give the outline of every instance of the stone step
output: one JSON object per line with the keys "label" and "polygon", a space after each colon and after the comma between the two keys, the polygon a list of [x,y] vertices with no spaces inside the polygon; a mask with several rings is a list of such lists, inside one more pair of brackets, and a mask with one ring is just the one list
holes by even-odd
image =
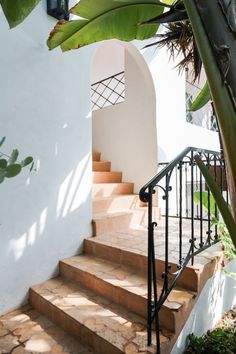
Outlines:
{"label": "stone step", "polygon": [[[154,345],[147,347],[147,337],[146,324],[144,319],[114,303],[82,287],[81,285],[70,282],[59,277],[50,280],[40,285],[35,286],[30,289],[30,303],[40,312],[46,315],[54,322],[59,324],[67,331],[76,337],[82,344],[89,345],[96,353],[103,354],[109,354],[136,353],[140,352],[148,354],[155,353],[156,350]],[[162,353],[168,354],[168,347],[170,340],[168,337],[161,335]]]}
{"label": "stone step", "polygon": [[111,168],[111,162],[109,161],[93,161],[92,166],[92,170],[95,171],[105,172],[109,172]]}
{"label": "stone step", "polygon": [[80,343],[72,336],[67,333],[61,328],[57,326],[44,316],[27,304],[26,306],[0,317],[0,353],[27,354],[33,353],[70,354],[74,353],[79,354],[94,354],[96,353]]}
{"label": "stone step", "polygon": [[96,236],[101,235],[108,232],[120,230],[120,231],[125,230],[129,228],[131,224],[133,215],[131,211],[130,211],[125,212],[102,213],[95,214],[94,213],[92,222],[93,232],[93,236]]}
{"label": "stone step", "polygon": [[[147,254],[148,244],[147,230],[130,229],[128,230],[107,232],[96,237],[85,239],[84,244],[84,249],[85,253],[96,257],[105,259],[109,261],[128,266],[135,267],[139,272],[147,272]],[[195,262],[194,266],[187,266],[178,281],[178,285],[193,292],[197,292],[201,289],[205,282],[214,272],[219,259],[219,251],[214,252],[214,247],[220,247],[216,245],[212,247],[208,250],[195,257]],[[155,243],[156,267],[157,276],[160,280],[164,269],[164,243],[162,239],[158,240],[158,234]],[[169,264],[171,267],[170,271],[173,273],[177,271],[177,259],[178,251],[176,248],[176,242],[174,242],[169,244]]]}
{"label": "stone step", "polygon": [[127,194],[131,194],[133,193],[134,185],[133,183],[125,182],[121,183],[94,183],[92,187],[92,191],[93,197],[98,197],[98,196],[102,197],[107,197],[112,195]]}
{"label": "stone step", "polygon": [[120,211],[131,209],[133,209],[140,206],[141,201],[140,203],[139,196],[136,194],[130,194],[125,195],[118,195],[106,197],[99,197],[93,198],[93,212],[94,214],[99,213],[111,212]]}
{"label": "stone step", "polygon": [[93,183],[108,183],[106,184],[113,183],[120,183],[122,180],[122,172],[103,172],[97,171],[92,173],[93,175]]}
{"label": "stone step", "polygon": [[[89,255],[81,255],[66,259],[60,262],[60,272],[61,276],[67,279],[81,284],[100,295],[105,297],[110,300],[145,318],[147,317],[147,278],[145,273],[140,272],[135,268],[122,265]],[[186,315],[191,309],[194,302],[195,294],[181,289],[177,287],[171,293],[161,309],[159,318],[161,327],[172,332],[180,331],[186,319]],[[161,294],[163,281],[158,281],[157,288],[158,294]]]}
{"label": "stone step", "polygon": [[101,153],[95,150],[93,150],[92,153],[92,160],[95,161],[100,161],[101,155]]}
{"label": "stone step", "polygon": [[[93,228],[93,236],[97,236],[108,232],[115,231],[115,232],[130,229],[137,228],[147,229],[148,225],[148,212],[147,207],[136,207],[136,208],[120,211],[116,211],[101,213],[93,213],[93,222],[92,220]],[[153,206],[153,215],[155,215],[155,220],[158,220],[159,216],[159,208]]]}

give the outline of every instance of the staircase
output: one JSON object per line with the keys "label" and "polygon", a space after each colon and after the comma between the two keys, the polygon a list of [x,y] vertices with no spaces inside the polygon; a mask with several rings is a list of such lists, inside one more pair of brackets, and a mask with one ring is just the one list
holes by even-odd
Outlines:
{"label": "staircase", "polygon": [[[134,183],[122,182],[122,172],[111,172],[111,163],[107,161],[100,161],[101,153],[93,152],[93,233],[94,237],[86,239],[84,243],[84,254],[62,260],[59,265],[60,275],[30,289],[29,299],[31,304],[40,312],[74,336],[83,344],[88,346],[95,352],[99,354],[115,354],[156,353],[155,339],[151,346],[147,346],[147,331],[146,327],[147,307],[147,219],[146,205],[140,203],[138,196],[133,193]],[[177,287],[171,292],[160,312],[161,340],[161,354],[169,354],[205,282],[213,273],[217,263],[217,259],[214,255],[209,258],[209,251],[205,259],[203,254],[196,260],[197,266],[187,267],[179,281]],[[162,274],[164,263],[160,254],[156,262],[158,281],[158,291],[162,285]],[[153,209],[158,215],[158,208]],[[155,335],[153,330],[153,339]]]}

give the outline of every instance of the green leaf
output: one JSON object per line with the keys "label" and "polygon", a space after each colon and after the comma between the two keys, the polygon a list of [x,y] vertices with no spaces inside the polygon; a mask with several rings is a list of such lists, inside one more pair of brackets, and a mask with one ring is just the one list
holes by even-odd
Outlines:
{"label": "green leaf", "polygon": [[200,109],[210,100],[211,96],[209,86],[207,81],[204,86],[194,101],[191,105],[189,109],[191,111],[196,111]]}
{"label": "green leaf", "polygon": [[6,139],[6,137],[3,137],[0,142],[0,145],[1,147]]}
{"label": "green leaf", "polygon": [[236,248],[236,224],[231,213],[227,204],[221,194],[217,186],[208,169],[203,162],[198,154],[194,158],[205,179],[218,207],[229,233],[235,248]]}
{"label": "green leaf", "polygon": [[165,23],[170,23],[184,21],[188,19],[188,16],[186,11],[182,3],[177,4],[177,6],[173,5],[170,9],[170,10],[160,15],[150,19],[144,23],[150,23],[148,24],[155,23],[160,23],[158,24]]}
{"label": "green leaf", "polygon": [[6,18],[9,24],[10,28],[12,28],[16,26],[22,22],[31,12],[39,2],[41,0],[0,0],[1,5]]}
{"label": "green leaf", "polygon": [[0,183],[4,183],[3,182],[5,178],[5,170],[1,170],[0,168]]}
{"label": "green leaf", "polygon": [[[208,211],[208,205],[209,207],[208,198],[208,192],[204,191],[203,193],[202,191],[202,198],[200,192],[196,191],[195,193],[194,191],[194,202],[200,204],[202,203],[203,208],[207,211]],[[216,212],[216,205],[215,200],[211,192],[210,195],[210,214],[212,218],[216,219],[215,210]]]}
{"label": "green leaf", "polygon": [[17,160],[19,153],[20,152],[16,149],[15,148],[12,152],[8,162],[10,164],[8,165],[15,163],[16,159]]}
{"label": "green leaf", "polygon": [[21,163],[21,167],[24,167],[32,163],[33,161],[33,157],[29,156],[25,158]]}
{"label": "green leaf", "polygon": [[12,164],[6,167],[6,177],[10,178],[14,177],[20,173],[21,171],[21,165],[19,164]]}
{"label": "green leaf", "polygon": [[7,160],[5,159],[0,159],[0,167],[1,169],[5,169],[7,165]]}
{"label": "green leaf", "polygon": [[142,40],[154,36],[158,28],[159,24],[149,25],[141,25],[141,23],[153,17],[161,14],[164,9],[164,4],[156,0],[139,0],[133,1],[129,0],[117,1],[113,0],[109,1],[105,0],[96,1],[92,0],[81,0],[76,6],[72,8],[71,12],[85,19],[66,22],[62,21],[58,22],[51,34],[48,40],[48,45],[51,50],[60,45],[62,50],[65,51],[72,49],[76,49],[89,44],[100,41],[115,38],[125,41],[130,41],[134,39],[138,39]]}

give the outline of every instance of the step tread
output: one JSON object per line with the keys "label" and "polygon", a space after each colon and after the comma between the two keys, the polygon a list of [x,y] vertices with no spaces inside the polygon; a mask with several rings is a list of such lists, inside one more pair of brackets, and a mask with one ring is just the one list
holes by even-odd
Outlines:
{"label": "step tread", "polygon": [[[111,183],[108,185],[112,185],[113,184],[114,186],[119,185],[132,185],[135,183],[131,182],[113,182],[115,183]],[[95,185],[99,185],[103,186],[108,184],[107,183],[103,182],[105,183],[102,182],[100,183],[94,183]],[[131,194],[133,193],[128,193]]]}
{"label": "step tread", "polygon": [[[131,209],[135,209],[141,206],[142,206],[140,199],[138,194],[120,194],[122,195],[101,196],[94,197],[92,201],[94,209],[99,209],[99,205],[101,210],[102,209],[104,213],[109,212],[109,209],[113,210],[112,211],[124,209],[124,210]],[[145,205],[143,204],[143,206],[147,206]]]}
{"label": "step tread", "polygon": [[116,182],[114,183],[93,183],[92,189],[93,193],[93,197],[103,196],[120,195],[125,195],[133,193],[134,183],[130,182]]}
{"label": "step tread", "polygon": [[[85,240],[85,242],[90,242],[104,245],[110,247],[115,248],[126,251],[143,256],[147,256],[148,240],[147,233],[147,229],[144,227],[134,228],[136,229],[131,228],[124,230],[117,231],[113,231],[102,234],[97,237],[90,237]],[[215,259],[220,257],[222,253],[218,244],[215,244],[205,251],[196,256],[195,257],[195,261],[193,266],[187,266],[187,268],[194,269],[198,271],[202,271],[207,264],[212,262]],[[158,234],[155,234],[155,249],[156,259],[164,260],[164,241],[162,233]],[[169,243],[169,262],[177,263],[178,248],[176,245],[175,239],[170,238]]]}
{"label": "step tread", "polygon": [[[115,287],[118,287],[123,289],[130,293],[138,295],[146,299],[147,297],[147,279],[146,274],[142,274],[134,268],[116,263],[96,257],[92,257],[88,255],[79,255],[62,260],[61,262],[84,272],[89,273],[96,277],[101,279],[106,282],[109,283]],[[178,311],[185,304],[190,301],[196,295],[191,292],[177,287],[171,291],[171,293],[166,301],[164,305],[167,309]],[[157,289],[159,295],[162,288],[163,282],[159,280],[157,283]]]}
{"label": "step tread", "polygon": [[[128,354],[128,348],[135,348],[146,353],[155,353],[155,346],[146,347],[147,342],[146,323],[142,318],[107,300],[76,284],[66,281],[59,277],[47,281],[42,284],[33,287],[31,291],[38,294],[48,302],[71,318],[80,323],[98,336],[102,337],[106,341],[110,343],[116,348],[121,351]],[[161,335],[161,343],[165,344],[170,341],[168,337]]]}
{"label": "step tread", "polygon": [[126,209],[128,210],[120,211],[112,211],[108,212],[94,213],[93,216],[93,220],[98,220],[110,218],[124,216],[122,215],[132,214],[132,210]]}
{"label": "step tread", "polygon": [[[119,195],[103,196],[94,197],[93,199],[93,203],[95,201],[104,201],[102,200],[108,201],[112,201],[118,199],[135,198],[139,197],[139,195],[134,193],[133,194]],[[121,182],[124,183],[126,182]]]}

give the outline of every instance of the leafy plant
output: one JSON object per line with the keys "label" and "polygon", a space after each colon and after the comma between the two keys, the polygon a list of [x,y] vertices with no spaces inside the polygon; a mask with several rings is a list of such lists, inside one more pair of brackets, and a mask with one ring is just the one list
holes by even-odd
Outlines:
{"label": "leafy plant", "polygon": [[202,337],[195,336],[193,333],[188,336],[188,346],[184,353],[185,354],[232,354],[236,352],[236,344],[235,327],[235,323],[232,325],[228,324],[218,328],[212,331],[208,331],[207,334]]}
{"label": "leafy plant", "polygon": [[228,270],[224,268],[226,259],[227,263],[236,257],[236,253],[234,245],[230,236],[227,228],[218,209],[214,198],[211,192],[208,196],[208,192],[204,191],[200,194],[197,190],[194,194],[194,202],[199,204],[202,203],[202,207],[208,212],[209,209],[211,220],[211,226],[217,226],[218,233],[222,246],[221,246],[225,259],[223,259],[221,263],[224,272],[233,278],[236,278],[236,273],[229,272]]}
{"label": "leafy plant", "polygon": [[[16,176],[21,172],[22,168],[27,167],[25,166],[30,166],[30,172],[33,168],[33,158],[30,156],[28,156],[20,162],[17,161],[19,155],[19,151],[16,149],[14,149],[9,157],[7,155],[0,152],[0,183],[4,183],[2,182],[7,178],[11,178]],[[6,138],[4,137],[3,137],[0,142],[0,147],[2,146]]]}
{"label": "leafy plant", "polygon": [[209,86],[207,81],[198,95],[192,103],[192,104],[189,109],[191,110],[189,111],[196,111],[200,109],[206,104],[208,103],[211,98]]}
{"label": "leafy plant", "polygon": [[108,1],[104,0],[97,2],[93,0],[82,0],[69,10],[71,14],[78,16],[82,18],[70,21],[59,21],[51,33],[48,42],[49,49],[52,49],[60,45],[61,49],[65,51],[72,49],[77,49],[83,46],[106,39],[116,38],[121,40],[128,41],[135,39],[143,40],[154,36],[158,28],[159,24],[147,25],[139,25],[153,16],[159,15],[164,12],[164,7],[163,3],[157,0],[139,0],[135,1],[131,0]]}
{"label": "leafy plant", "polygon": [[2,7],[5,16],[9,24],[10,28],[12,28],[16,26],[22,22],[29,15],[39,2],[41,0],[13,0],[15,1],[9,0],[0,0],[0,4]]}

